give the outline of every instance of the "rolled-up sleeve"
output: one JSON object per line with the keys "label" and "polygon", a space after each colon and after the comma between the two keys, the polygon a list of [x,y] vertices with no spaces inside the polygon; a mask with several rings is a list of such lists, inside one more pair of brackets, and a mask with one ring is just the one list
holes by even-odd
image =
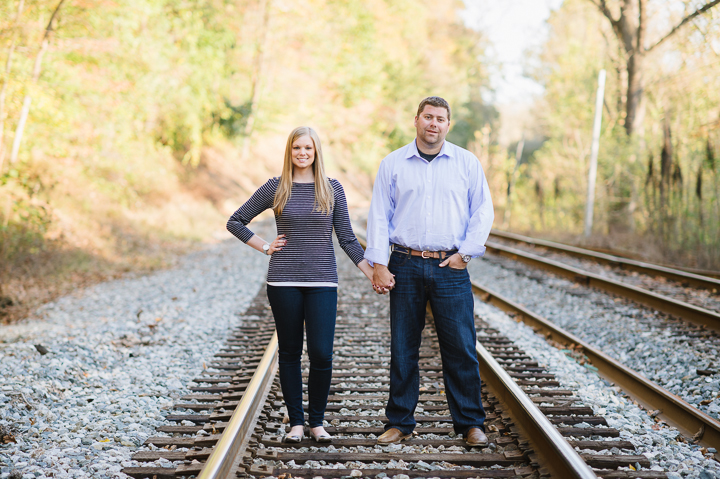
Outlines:
{"label": "rolled-up sleeve", "polygon": [[389,259],[389,247],[390,223],[395,207],[391,186],[391,175],[389,162],[387,158],[381,162],[374,184],[370,210],[368,215],[367,234],[367,246],[364,257],[372,264],[378,263],[387,266]]}
{"label": "rolled-up sleeve", "polygon": [[490,233],[494,219],[494,211],[489,188],[485,174],[479,161],[473,157],[474,163],[471,163],[471,186],[469,190],[469,195],[470,217],[466,236],[459,249],[459,253],[463,255],[469,255],[474,257],[483,256],[486,250],[485,245]]}

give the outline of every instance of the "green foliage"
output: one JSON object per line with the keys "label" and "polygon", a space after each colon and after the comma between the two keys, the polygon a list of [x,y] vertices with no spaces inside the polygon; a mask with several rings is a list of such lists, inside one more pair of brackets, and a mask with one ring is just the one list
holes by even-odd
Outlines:
{"label": "green foliage", "polygon": [[499,117],[499,113],[492,105],[488,105],[481,101],[474,100],[464,103],[458,108],[454,109],[451,120],[452,128],[447,137],[448,140],[464,148],[468,147],[469,143],[475,140],[475,134],[481,130],[485,125],[491,125],[496,123]]}
{"label": "green foliage", "polygon": [[[12,71],[0,77],[0,85],[7,85],[4,132],[5,146],[0,152],[0,223],[3,227],[0,263],[37,251],[50,237],[105,258],[119,258],[134,251],[126,244],[208,238],[223,221],[223,197],[238,193],[221,190],[241,182],[245,190],[252,181],[235,178],[216,186],[202,183],[226,180],[224,173],[205,176],[204,151],[217,147],[227,155],[218,171],[250,171],[278,161],[269,157],[277,140],[299,124],[313,124],[327,141],[329,161],[342,171],[374,175],[379,161],[389,152],[414,138],[412,121],[418,102],[427,95],[442,95],[457,107],[452,137],[466,145],[477,129],[497,115],[478,98],[487,76],[481,65],[482,43],[479,34],[463,26],[457,15],[462,5],[455,0],[424,1],[410,0],[301,0],[296,2],[215,0],[82,0],[63,3],[36,83],[31,74],[46,24],[57,0],[29,1],[17,25],[13,21],[17,0],[0,2],[0,65],[4,65],[11,44],[15,46]],[[33,97],[18,161],[8,167],[9,149],[25,95]],[[242,164],[234,147],[249,145],[252,162]],[[251,137],[245,135],[252,114],[255,123]],[[266,36],[264,32],[265,5],[269,5]],[[253,105],[253,88],[257,88],[259,101]],[[216,190],[206,197],[203,190],[214,186]]]}
{"label": "green foliage", "polygon": [[[516,187],[518,199],[514,204],[513,227],[580,235],[583,227],[593,116],[598,73],[601,68],[608,70],[598,164],[594,221],[594,231],[620,247],[629,238],[642,238],[629,245],[643,244],[643,250],[655,250],[665,259],[710,268],[720,268],[720,193],[715,162],[719,138],[720,70],[712,45],[718,42],[717,14],[712,14],[703,19],[706,30],[683,29],[646,59],[646,91],[647,111],[643,131],[628,139],[624,127],[625,58],[606,20],[588,0],[565,0],[549,21],[551,36],[538,54],[540,62],[533,76],[545,86],[544,96],[536,111],[547,140],[522,171]],[[664,141],[663,125],[667,120],[672,131],[670,166],[666,178],[660,176],[660,159]]]}

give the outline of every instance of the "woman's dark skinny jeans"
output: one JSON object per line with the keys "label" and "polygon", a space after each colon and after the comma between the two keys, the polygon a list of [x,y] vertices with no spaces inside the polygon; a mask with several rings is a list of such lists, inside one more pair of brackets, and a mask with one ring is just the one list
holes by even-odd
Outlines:
{"label": "woman's dark skinny jeans", "polygon": [[302,401],[302,382],[301,359],[303,344],[303,328],[307,334],[307,347],[310,364],[308,383],[308,423],[311,428],[322,426],[331,382],[332,370],[333,345],[337,306],[337,287],[310,287],[276,286],[267,285],[267,293],[275,321],[278,336],[279,354],[279,370],[281,386],[290,421],[290,426],[304,425],[304,417]]}

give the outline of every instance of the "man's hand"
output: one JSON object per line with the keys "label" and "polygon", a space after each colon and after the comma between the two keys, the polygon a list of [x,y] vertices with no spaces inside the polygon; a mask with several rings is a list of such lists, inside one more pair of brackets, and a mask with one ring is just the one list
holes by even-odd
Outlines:
{"label": "man's hand", "polygon": [[459,253],[455,253],[449,257],[444,260],[439,266],[442,267],[448,266],[452,269],[467,269],[467,264],[462,259],[461,255]]}
{"label": "man's hand", "polygon": [[374,291],[379,294],[387,294],[395,285],[394,275],[388,270],[387,266],[375,263],[372,282]]}

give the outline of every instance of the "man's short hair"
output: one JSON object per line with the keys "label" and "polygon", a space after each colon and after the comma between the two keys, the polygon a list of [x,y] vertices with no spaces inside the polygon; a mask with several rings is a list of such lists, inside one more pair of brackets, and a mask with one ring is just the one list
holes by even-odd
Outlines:
{"label": "man's short hair", "polygon": [[447,101],[440,97],[435,96],[431,96],[424,99],[420,102],[416,116],[420,116],[426,105],[445,108],[447,111],[448,121],[450,121],[451,114],[451,110],[449,105]]}

